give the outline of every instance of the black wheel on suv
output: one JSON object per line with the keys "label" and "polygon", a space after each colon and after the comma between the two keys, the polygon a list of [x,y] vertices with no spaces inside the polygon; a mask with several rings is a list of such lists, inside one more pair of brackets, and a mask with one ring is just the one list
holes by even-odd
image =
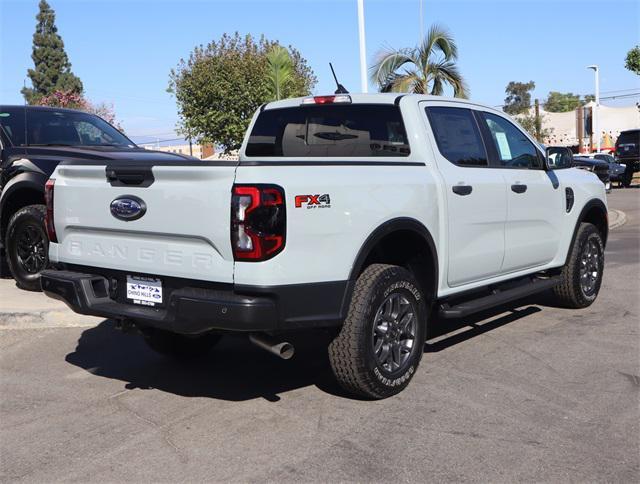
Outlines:
{"label": "black wheel on suv", "polygon": [[142,329],[143,338],[150,348],[162,355],[177,359],[185,360],[198,358],[206,355],[219,340],[221,336],[217,334],[210,333],[202,335],[184,335],[153,328]]}
{"label": "black wheel on suv", "polygon": [[329,358],[334,375],[341,386],[348,391],[365,398],[380,399],[397,394],[409,384],[421,360],[426,336],[426,318],[427,312],[424,297],[413,275],[402,267],[379,264],[373,264],[365,269],[356,282],[348,314],[341,331],[329,346]]}
{"label": "black wheel on suv", "polygon": [[44,205],[31,205],[18,210],[9,220],[5,244],[9,268],[12,275],[20,288],[33,291],[40,291],[40,272],[49,265],[48,253],[49,243],[44,224],[46,209]]}
{"label": "black wheel on suv", "polygon": [[601,234],[593,224],[583,222],[579,227],[566,264],[562,270],[560,284],[553,289],[561,305],[572,308],[583,308],[593,304],[598,294],[602,281],[604,265],[604,246]]}

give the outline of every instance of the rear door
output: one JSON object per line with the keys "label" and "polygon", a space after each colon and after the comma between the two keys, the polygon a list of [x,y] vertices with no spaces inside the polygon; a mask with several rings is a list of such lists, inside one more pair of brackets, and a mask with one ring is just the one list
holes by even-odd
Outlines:
{"label": "rear door", "polygon": [[504,232],[507,213],[507,197],[504,179],[498,171],[489,169],[488,156],[476,119],[471,110],[440,103],[422,103],[426,111],[434,140],[437,164],[445,185],[447,206],[448,242],[448,286],[456,286],[493,277],[500,273],[504,254]]}
{"label": "rear door", "polygon": [[[231,163],[227,166],[201,161],[173,163],[149,163],[134,166],[125,161],[109,164],[60,164],[55,172],[54,209],[55,227],[59,243],[51,245],[52,260],[80,265],[121,270],[136,274],[145,274],[221,282],[233,282],[233,259],[230,240],[230,200],[236,165]],[[137,212],[133,217],[127,218],[129,212]]]}
{"label": "rear door", "polygon": [[542,154],[524,132],[506,118],[490,112],[478,112],[479,122],[486,139],[491,165],[503,176],[506,183],[507,203],[507,219],[505,229],[505,254],[501,272],[506,273],[544,265],[552,261],[558,252],[564,209],[564,191],[553,171],[544,171]]}

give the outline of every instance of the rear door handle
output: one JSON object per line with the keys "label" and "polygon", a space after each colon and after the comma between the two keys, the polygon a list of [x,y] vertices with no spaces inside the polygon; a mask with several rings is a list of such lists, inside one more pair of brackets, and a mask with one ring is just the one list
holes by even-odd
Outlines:
{"label": "rear door handle", "polygon": [[461,196],[465,196],[471,194],[473,188],[469,185],[455,185],[452,187],[452,191],[456,194]]}
{"label": "rear door handle", "polygon": [[511,190],[516,193],[520,194],[526,192],[527,190],[527,185],[521,184],[512,184],[511,186]]}

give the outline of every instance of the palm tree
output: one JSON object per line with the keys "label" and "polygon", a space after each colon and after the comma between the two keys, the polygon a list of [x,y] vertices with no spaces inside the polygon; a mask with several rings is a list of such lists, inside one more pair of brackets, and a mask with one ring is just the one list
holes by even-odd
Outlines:
{"label": "palm tree", "polygon": [[269,86],[270,94],[273,100],[280,100],[283,94],[283,88],[293,78],[293,62],[287,49],[278,45],[274,45],[267,54],[268,72]]}
{"label": "palm tree", "polygon": [[374,64],[371,69],[371,80],[378,85],[381,92],[408,92],[422,94],[442,95],[446,84],[453,88],[454,96],[464,98],[468,97],[468,89],[464,80],[456,65],[458,53],[456,43],[447,29],[434,23],[430,29],[421,46],[411,49],[403,49],[399,50],[385,49],[378,53]]}

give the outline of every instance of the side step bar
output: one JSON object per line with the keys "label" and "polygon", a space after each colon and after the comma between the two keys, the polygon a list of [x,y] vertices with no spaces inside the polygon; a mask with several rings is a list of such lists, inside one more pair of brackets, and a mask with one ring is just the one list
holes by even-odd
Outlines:
{"label": "side step bar", "polygon": [[503,290],[495,289],[492,294],[470,300],[451,306],[446,303],[441,305],[439,309],[440,316],[446,319],[460,318],[531,295],[540,292],[553,288],[560,282],[560,278],[558,276],[544,279],[533,278],[528,282],[518,286]]}

